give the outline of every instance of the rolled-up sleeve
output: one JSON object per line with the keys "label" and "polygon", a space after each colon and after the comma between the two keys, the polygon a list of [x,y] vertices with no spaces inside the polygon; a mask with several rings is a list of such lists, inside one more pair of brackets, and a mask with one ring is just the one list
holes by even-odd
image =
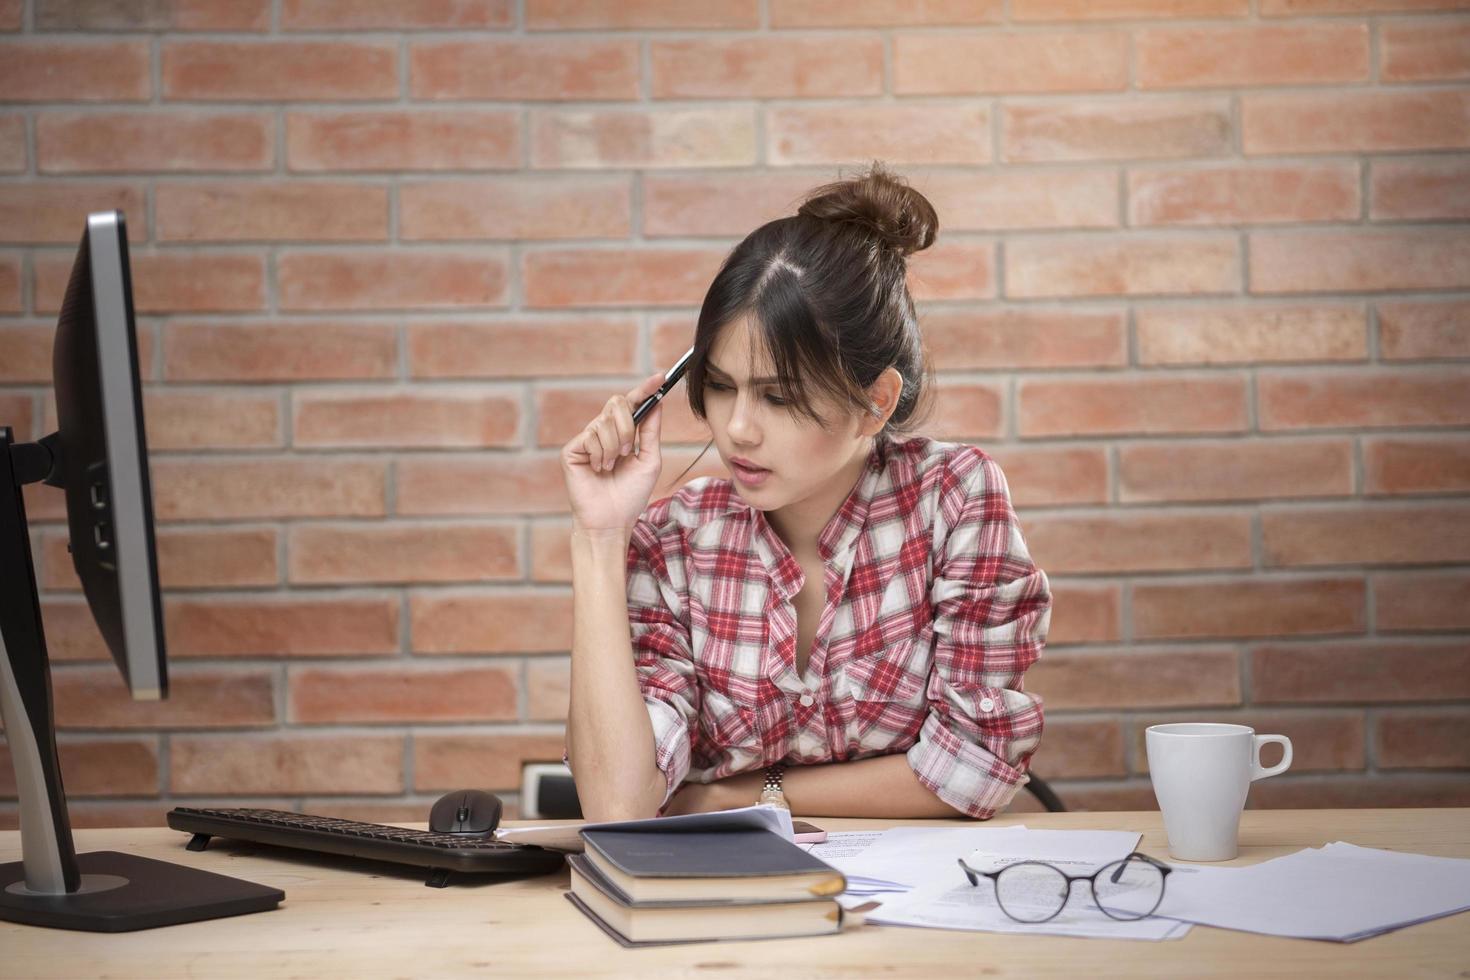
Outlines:
{"label": "rolled-up sleeve", "polygon": [[672,568],[664,545],[652,523],[641,519],[634,529],[628,552],[627,592],[632,644],[639,684],[652,723],[657,767],[666,775],[666,792],[660,812],[690,772],[691,736],[699,708],[686,604],[675,581],[684,584],[682,562]]}
{"label": "rolled-up sleeve", "polygon": [[988,818],[1004,807],[1027,781],[1026,769],[1043,733],[1042,698],[1023,690],[1023,674],[1041,655],[1050,619],[1051,597],[1046,575],[1033,563],[1025,545],[1001,468],[989,457],[975,451],[975,463],[941,495],[937,517],[947,534],[931,588],[934,654],[927,690],[929,712],[906,758],[921,782],[948,804],[973,817]]}

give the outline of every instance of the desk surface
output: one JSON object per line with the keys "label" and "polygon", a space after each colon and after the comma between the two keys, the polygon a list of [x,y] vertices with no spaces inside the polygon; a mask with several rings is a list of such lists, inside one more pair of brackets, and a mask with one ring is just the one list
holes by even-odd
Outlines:
{"label": "desk surface", "polygon": [[[282,888],[288,897],[275,911],[112,936],[51,930],[0,922],[0,975],[7,977],[252,977],[526,975],[599,977],[656,974],[742,976],[916,976],[1156,975],[1337,977],[1459,975],[1470,966],[1470,913],[1441,919],[1352,944],[1274,938],[1196,926],[1184,940],[1162,943],[926,930],[864,925],[831,937],[622,950],[564,900],[568,872],[515,882],[428,888],[413,870],[215,840],[204,854],[185,851],[185,834],[152,828],[77,831],[77,850],[121,850],[233,875]],[[1245,865],[1335,840],[1441,856],[1470,857],[1470,809],[1246,811],[1242,819],[1240,857],[1230,864]],[[1167,860],[1166,842],[1158,812],[1002,815],[985,825],[1067,829],[1129,829],[1143,832],[1142,850]],[[829,831],[904,825],[939,825],[952,822],[822,819]],[[0,832],[0,862],[19,860],[19,834]]]}

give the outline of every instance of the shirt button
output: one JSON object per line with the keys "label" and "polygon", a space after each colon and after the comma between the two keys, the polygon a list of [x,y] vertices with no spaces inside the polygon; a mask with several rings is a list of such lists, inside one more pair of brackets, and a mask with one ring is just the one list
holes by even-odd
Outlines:
{"label": "shirt button", "polygon": [[994,700],[988,697],[984,697],[980,702],[979,706],[982,712],[990,712],[995,709],[995,704]]}
{"label": "shirt button", "polygon": [[800,705],[809,707],[814,704],[814,699],[812,695],[807,693],[800,697],[799,701]]}

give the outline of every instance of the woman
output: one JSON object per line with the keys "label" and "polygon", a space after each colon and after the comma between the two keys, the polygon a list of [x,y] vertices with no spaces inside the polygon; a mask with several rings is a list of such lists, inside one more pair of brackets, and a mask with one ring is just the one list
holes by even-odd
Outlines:
{"label": "woman", "polygon": [[876,164],[866,174],[816,189],[795,214],[756,229],[727,258],[702,303],[687,380],[691,410],[706,423],[734,480],[698,479],[649,506],[661,469],[659,407],[634,428],[630,410],[660,386],[657,374],[609,403],[561,452],[571,506],[574,621],[567,755],[587,819],[607,820],[733,808],[767,799],[806,815],[900,817],[991,817],[1019,790],[1044,726],[1040,699],[1022,690],[1022,674],[1040,655],[1051,611],[1047,578],[1029,559],[999,466],[978,448],[904,436],[915,426],[926,382],[922,344],[906,282],[905,257],[933,243],[938,219],[927,199]]}

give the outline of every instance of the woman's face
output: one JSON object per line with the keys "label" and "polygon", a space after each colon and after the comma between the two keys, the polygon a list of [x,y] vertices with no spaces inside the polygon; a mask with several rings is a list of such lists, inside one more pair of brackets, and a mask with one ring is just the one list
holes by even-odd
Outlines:
{"label": "woman's face", "polygon": [[742,319],[720,329],[705,362],[705,415],[720,454],[731,473],[736,492],[754,508],[769,512],[790,508],[803,524],[815,523],[818,532],[850,491],[866,459],[872,442],[861,417],[845,407],[817,401],[812,406],[829,424],[825,429],[783,401],[769,358],[752,345],[751,325]]}

